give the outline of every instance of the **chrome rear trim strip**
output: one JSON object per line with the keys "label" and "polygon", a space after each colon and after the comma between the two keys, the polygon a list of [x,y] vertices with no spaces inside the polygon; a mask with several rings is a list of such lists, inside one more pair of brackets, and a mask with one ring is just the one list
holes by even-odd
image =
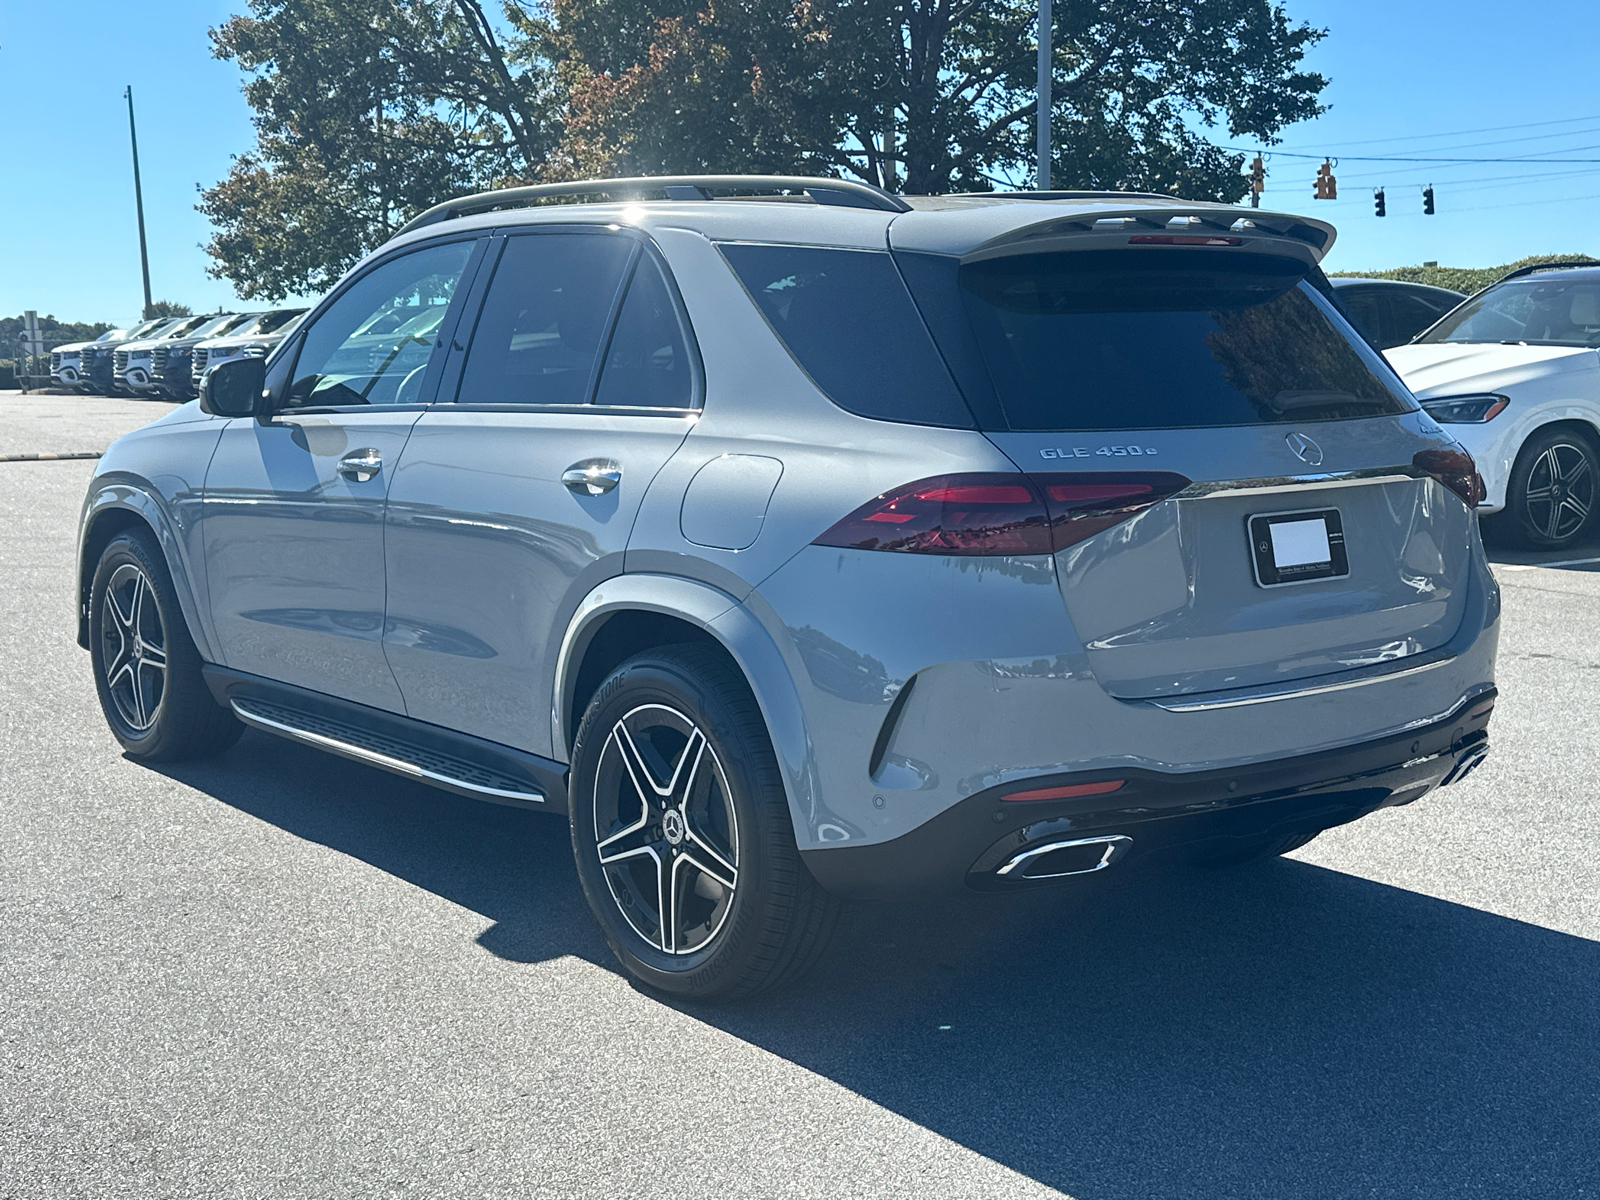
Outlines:
{"label": "chrome rear trim strip", "polygon": [[545,797],[536,791],[516,791],[498,788],[438,773],[396,757],[272,719],[241,706],[239,699],[230,702],[235,715],[246,724],[321,749],[433,785],[501,801],[510,801],[527,804],[544,804]]}
{"label": "chrome rear trim strip", "polygon": [[1170,498],[1177,500],[1185,500],[1292,492],[1298,493],[1309,490],[1408,482],[1427,477],[1424,473],[1408,465],[1339,472],[1239,480],[1230,480],[1194,483]]}
{"label": "chrome rear trim strip", "polygon": [[1292,690],[1213,699],[1190,700],[1149,698],[1146,702],[1172,712],[1208,711],[1288,700],[1354,689],[1393,681],[1421,674],[1445,665],[1454,659],[1454,654],[1406,668],[1367,676],[1357,679]]}

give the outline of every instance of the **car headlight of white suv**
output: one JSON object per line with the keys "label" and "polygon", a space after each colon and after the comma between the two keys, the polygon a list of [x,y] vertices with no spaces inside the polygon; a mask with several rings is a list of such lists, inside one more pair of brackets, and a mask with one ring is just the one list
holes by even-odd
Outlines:
{"label": "car headlight of white suv", "polygon": [[1493,393],[1482,393],[1428,398],[1419,402],[1422,408],[1436,421],[1442,424],[1479,424],[1488,422],[1501,413],[1510,403],[1509,396]]}

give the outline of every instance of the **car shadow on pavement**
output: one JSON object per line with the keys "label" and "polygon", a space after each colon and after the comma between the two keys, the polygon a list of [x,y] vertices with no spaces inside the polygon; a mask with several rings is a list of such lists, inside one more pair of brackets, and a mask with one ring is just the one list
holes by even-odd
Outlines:
{"label": "car shadow on pavement", "polygon": [[[720,1009],[679,1006],[688,1015],[811,1070],[957,1143],[1081,1200],[1216,1196],[1575,1196],[1600,1190],[1600,943],[1289,859],[1235,871],[1170,870],[1083,881],[1087,886],[1005,897],[956,896],[914,904],[851,909],[819,967],[788,991]],[[324,844],[496,921],[478,941],[490,952],[520,962],[571,954],[613,968],[579,893],[563,821],[453,797],[251,733],[222,759],[167,769],[172,776],[293,834]]]}

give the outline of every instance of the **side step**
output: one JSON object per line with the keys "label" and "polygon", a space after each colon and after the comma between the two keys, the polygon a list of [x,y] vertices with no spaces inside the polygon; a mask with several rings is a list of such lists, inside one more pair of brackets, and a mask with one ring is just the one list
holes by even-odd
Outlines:
{"label": "side step", "polygon": [[546,796],[529,782],[451,755],[387,736],[348,722],[250,696],[233,696],[228,700],[236,716],[247,725],[460,794],[507,805],[540,809],[546,808]]}

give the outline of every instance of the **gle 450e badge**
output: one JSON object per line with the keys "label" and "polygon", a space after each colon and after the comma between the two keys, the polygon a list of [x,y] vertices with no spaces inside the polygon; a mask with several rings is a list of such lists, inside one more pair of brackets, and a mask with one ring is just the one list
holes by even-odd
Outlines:
{"label": "gle 450e badge", "polygon": [[1134,445],[1107,445],[1092,449],[1088,447],[1056,448],[1044,448],[1039,451],[1041,457],[1048,460],[1103,457],[1155,456],[1157,452],[1156,448]]}

